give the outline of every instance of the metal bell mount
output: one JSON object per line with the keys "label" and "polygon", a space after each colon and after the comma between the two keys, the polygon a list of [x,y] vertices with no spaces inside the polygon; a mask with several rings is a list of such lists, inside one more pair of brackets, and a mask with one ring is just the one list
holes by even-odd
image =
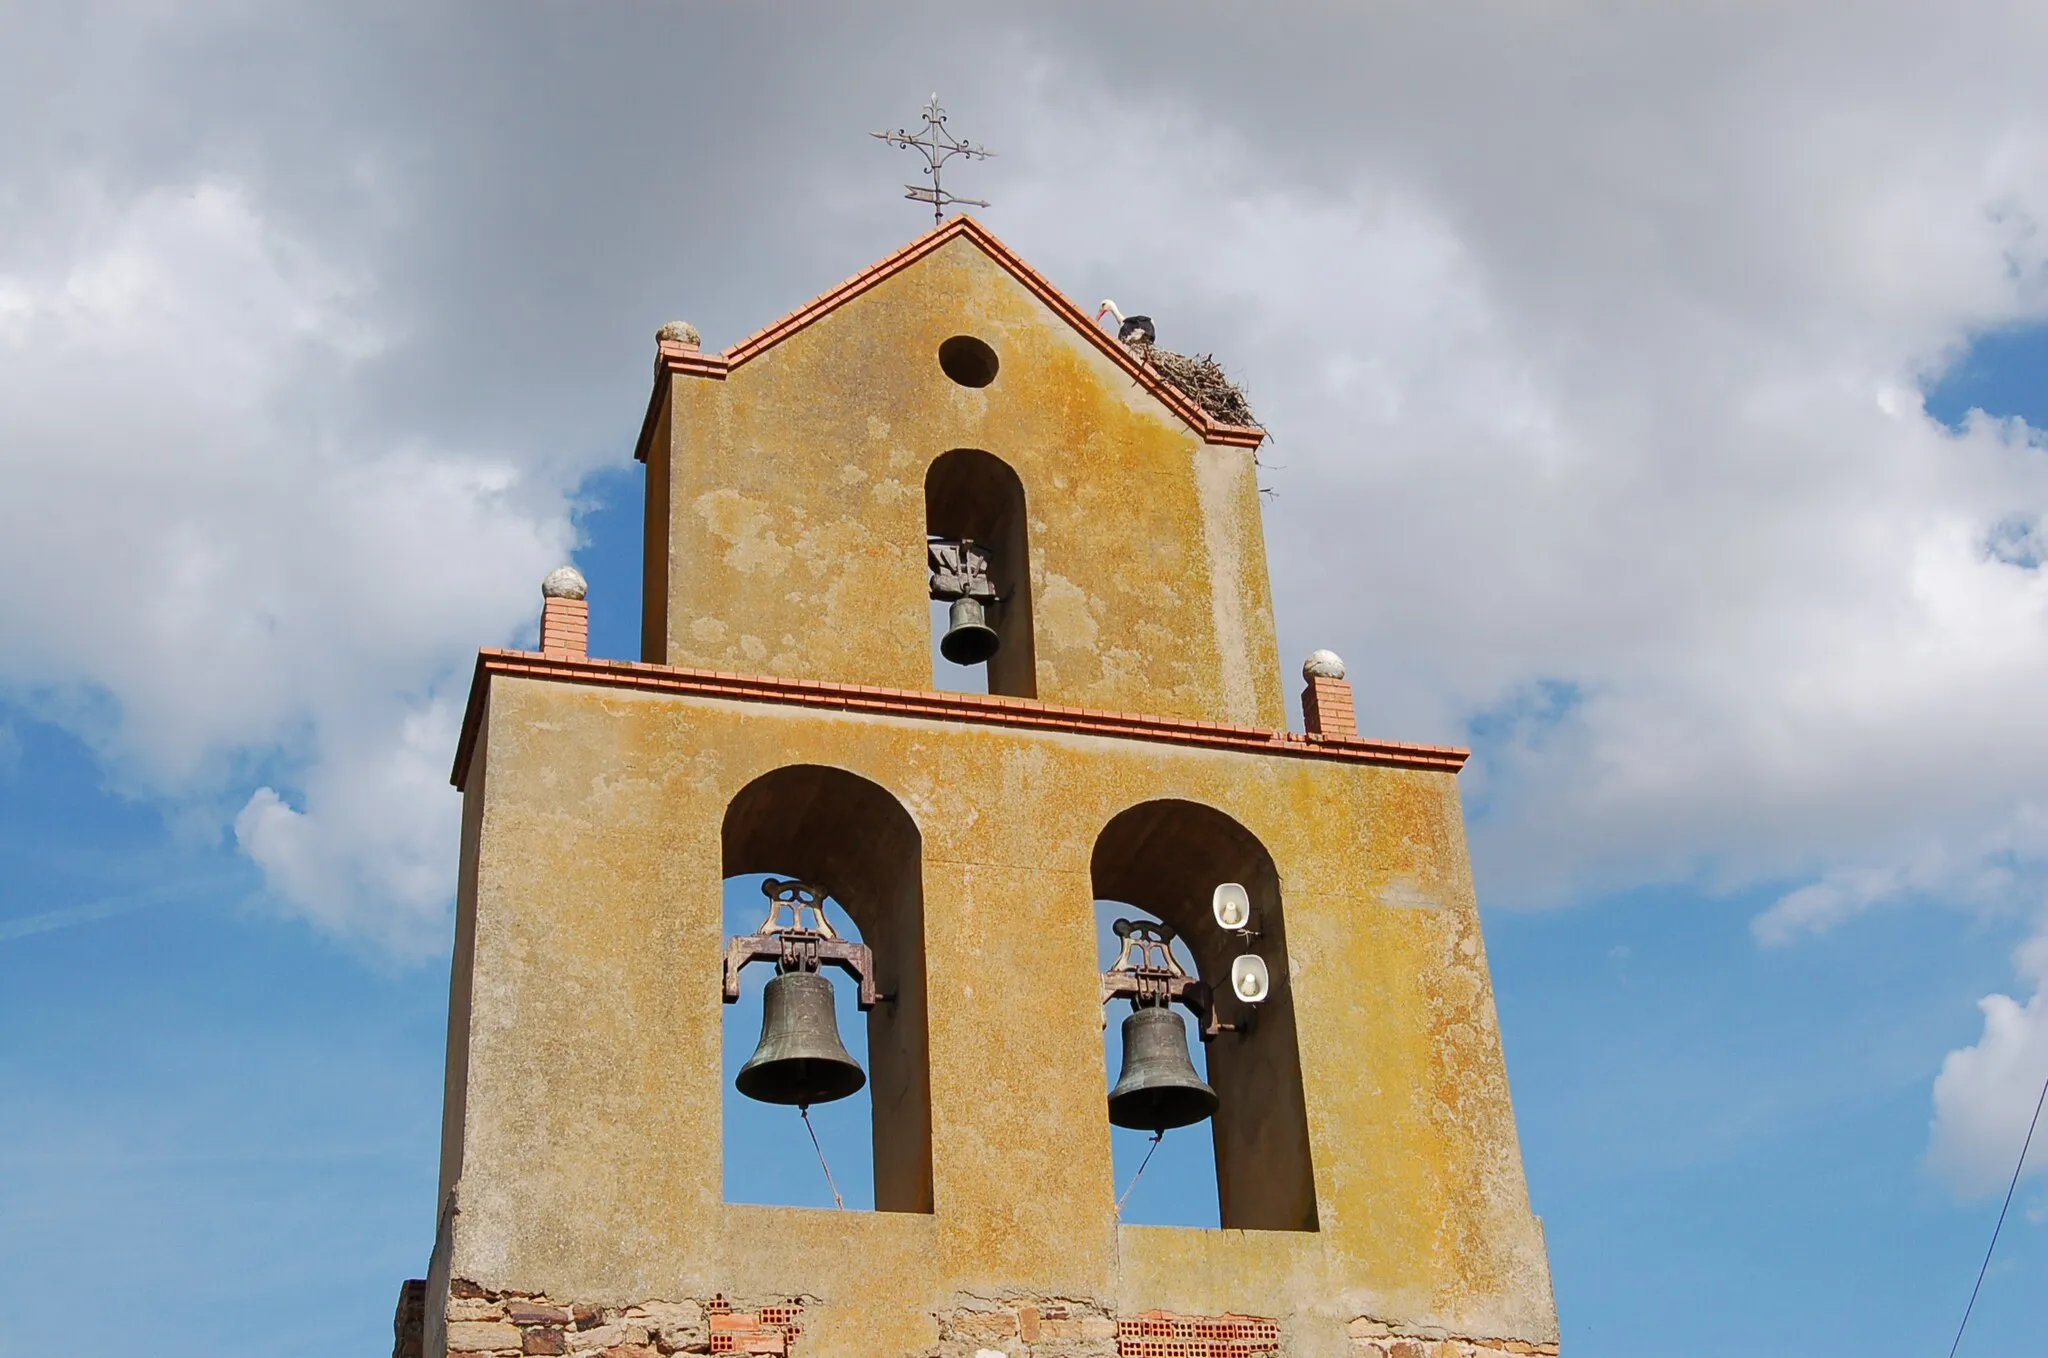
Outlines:
{"label": "metal bell mount", "polygon": [[1189,1053],[1185,1020],[1170,1007],[1177,1001],[1199,1011],[1207,1006],[1206,988],[1182,969],[1170,950],[1176,931],[1162,923],[1119,919],[1112,928],[1123,943],[1118,960],[1103,976],[1103,1002],[1120,997],[1129,999],[1133,1009],[1122,1024],[1123,1056],[1119,1080],[1109,1093],[1109,1119],[1114,1125],[1157,1133],[1201,1121],[1217,1111],[1218,1097],[1196,1072]]}
{"label": "metal bell mount", "polygon": [[824,913],[824,889],[805,882],[768,878],[761,886],[769,901],[769,916],[757,932],[729,938],[724,963],[723,998],[728,1004],[739,999],[739,972],[752,961],[774,961],[778,973],[764,987],[762,1032],[755,1051],[735,1076],[739,1093],[762,1102],[806,1107],[848,1097],[863,1088],[867,1078],[856,1060],[847,1052],[837,1030],[833,988],[819,967],[830,964],[849,972],[859,983],[859,1008],[865,1012],[875,1001],[872,955],[867,946],[839,938]]}

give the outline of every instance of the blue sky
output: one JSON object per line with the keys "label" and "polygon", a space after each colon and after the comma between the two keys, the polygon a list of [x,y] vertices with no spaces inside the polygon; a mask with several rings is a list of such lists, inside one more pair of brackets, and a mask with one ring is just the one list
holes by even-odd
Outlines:
{"label": "blue sky", "polygon": [[[399,1281],[422,1273],[433,1224],[455,803],[445,774],[473,649],[532,638],[539,576],[570,555],[591,579],[595,654],[636,654],[639,473],[630,462],[655,324],[683,315],[723,346],[893,248],[923,225],[866,129],[906,121],[941,71],[959,130],[1004,153],[960,186],[997,202],[984,219],[1072,295],[1153,313],[1169,346],[1219,355],[1273,428],[1266,523],[1284,655],[1330,645],[1350,659],[1366,731],[1474,745],[1463,785],[1530,1191],[1546,1225],[1568,1355],[1933,1351],[1952,1337],[2048,1057],[2048,706],[2048,463],[2048,109],[2034,64],[2048,18],[1987,5],[1966,22],[1903,5],[1849,28],[1808,13],[1676,5],[1645,14],[1499,16],[1454,5],[1180,23],[1054,7],[1029,21],[948,7],[909,25],[704,8],[297,11],[22,8],[0,23],[0,107],[23,133],[0,148],[0,758],[0,1296],[13,1312],[0,1352],[128,1352],[130,1327],[80,1323],[116,1298],[176,1352],[330,1355],[381,1351]],[[1961,1352],[2031,1352],[2048,1320],[2048,1155],[2037,1145]],[[797,1128],[760,1123],[727,1171],[733,1196],[818,1202],[824,1188]],[[1200,1222],[1215,1209],[1199,1139],[1170,1138],[1129,1204],[1135,1220]],[[864,1191],[857,1109],[819,1119],[842,1189]],[[752,1044],[743,1004],[727,1050]]]}

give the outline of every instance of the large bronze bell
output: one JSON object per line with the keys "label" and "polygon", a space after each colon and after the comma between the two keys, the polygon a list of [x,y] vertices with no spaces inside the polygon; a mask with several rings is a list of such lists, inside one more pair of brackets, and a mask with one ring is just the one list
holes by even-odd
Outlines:
{"label": "large bronze bell", "polygon": [[1119,1080],[1109,1095],[1109,1120],[1116,1126],[1158,1132],[1191,1124],[1212,1116],[1219,1103],[1216,1093],[1197,1075],[1188,1052],[1185,1023],[1178,1013],[1167,1007],[1139,1007],[1125,1018],[1122,1025],[1123,1055]]}
{"label": "large bronze bell", "polygon": [[774,976],[764,987],[762,1032],[756,1050],[736,1074],[735,1086],[742,1095],[767,1103],[806,1106],[834,1101],[857,1093],[865,1083],[865,1074],[843,1045],[837,1030],[832,983],[815,972],[791,971]]}
{"label": "large bronze bell", "polygon": [[952,664],[967,666],[983,663],[995,655],[999,646],[997,634],[987,623],[985,608],[981,601],[970,597],[963,597],[952,601],[949,613],[949,626],[940,643],[941,654]]}

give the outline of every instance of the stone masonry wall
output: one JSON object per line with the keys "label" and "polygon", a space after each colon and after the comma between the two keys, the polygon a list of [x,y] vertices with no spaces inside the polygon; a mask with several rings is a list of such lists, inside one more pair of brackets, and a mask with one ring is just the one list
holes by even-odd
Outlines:
{"label": "stone masonry wall", "polygon": [[[552,1299],[544,1294],[493,1292],[457,1279],[447,1303],[448,1358],[524,1358],[528,1355],[566,1355],[578,1358],[657,1358],[701,1354],[801,1355],[803,1299],[744,1304],[721,1296],[599,1307]],[[1192,1316],[1157,1310],[1119,1319],[1094,1304],[1076,1299],[1012,1298],[967,1305],[934,1315],[938,1338],[929,1358],[1263,1358],[1281,1353],[1282,1324],[1275,1319],[1250,1315]],[[1559,1346],[1504,1339],[1473,1339],[1432,1332],[1403,1332],[1364,1316],[1351,1322],[1348,1330],[1353,1358],[1556,1358]],[[397,1358],[420,1358],[423,1283],[411,1282],[403,1289],[395,1325]]]}
{"label": "stone masonry wall", "polygon": [[937,1315],[939,1342],[936,1352],[939,1358],[972,1358],[993,1352],[1005,1358],[1115,1358],[1117,1324],[1106,1312],[1091,1303],[1075,1299],[1011,1298],[1000,1301],[972,1304]]}
{"label": "stone masonry wall", "polygon": [[1348,1327],[1355,1358],[1555,1358],[1559,1351],[1557,1344],[1534,1344],[1517,1340],[1450,1337],[1437,1332],[1421,1333],[1400,1331],[1368,1318],[1359,1318]]}
{"label": "stone masonry wall", "polygon": [[585,1355],[589,1358],[662,1358],[676,1354],[788,1355],[792,1341],[801,1333],[802,1301],[782,1300],[746,1309],[722,1296],[674,1301],[652,1300],[626,1306],[594,1306],[554,1300],[543,1294],[489,1291],[458,1279],[452,1285],[446,1316],[449,1358],[510,1358],[514,1355]]}

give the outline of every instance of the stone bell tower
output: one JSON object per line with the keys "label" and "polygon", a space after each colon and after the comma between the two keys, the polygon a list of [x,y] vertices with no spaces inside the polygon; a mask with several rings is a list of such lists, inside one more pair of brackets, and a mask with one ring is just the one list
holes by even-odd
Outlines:
{"label": "stone bell tower", "polygon": [[[1465,751],[1360,738],[1341,664],[1323,652],[1308,665],[1307,732],[1287,731],[1254,476],[1260,430],[1222,422],[967,217],[957,217],[723,353],[704,352],[688,326],[665,326],[637,456],[646,464],[645,616],[638,662],[587,656],[582,582],[571,570],[549,577],[540,651],[481,653],[453,774],[465,798],[437,1233],[429,1278],[403,1294],[400,1352],[666,1354],[1316,1356],[1416,1358],[1557,1352],[1543,1233],[1527,1199],[1455,785]],[[733,968],[747,961],[861,990],[872,1101],[874,1212],[757,1206],[723,1200],[721,1022]],[[1206,1042],[1209,1096],[1187,1107],[1215,1144],[1220,1230],[1119,1224],[1102,1043],[1105,992],[1169,1000]],[[829,896],[859,928],[858,946],[805,925],[730,940],[722,929],[722,882],[756,872]],[[1095,901],[1124,902],[1180,935],[1193,969],[1098,968]],[[987,660],[988,695],[932,690],[930,609],[954,600],[957,646]],[[783,1064],[755,1085],[798,1102],[813,1071]],[[1123,1104],[1140,1121],[1169,1102]]]}

